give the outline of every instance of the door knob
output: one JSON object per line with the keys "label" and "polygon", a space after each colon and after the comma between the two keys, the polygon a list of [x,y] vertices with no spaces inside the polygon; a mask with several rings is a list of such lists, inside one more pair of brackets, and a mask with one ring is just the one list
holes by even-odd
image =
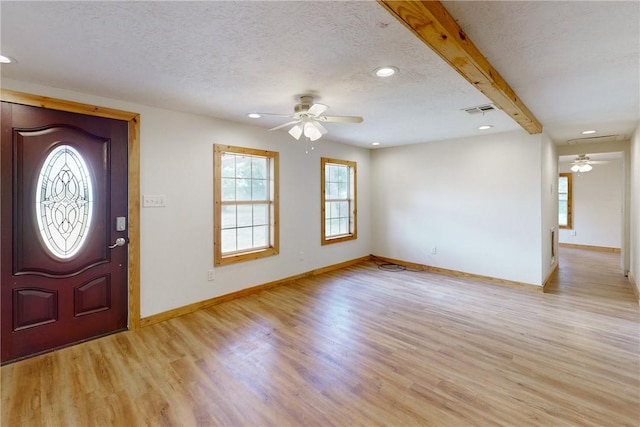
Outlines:
{"label": "door knob", "polygon": [[111,249],[116,248],[114,247],[124,246],[126,243],[126,239],[121,237],[116,239],[115,243],[109,246],[107,246]]}

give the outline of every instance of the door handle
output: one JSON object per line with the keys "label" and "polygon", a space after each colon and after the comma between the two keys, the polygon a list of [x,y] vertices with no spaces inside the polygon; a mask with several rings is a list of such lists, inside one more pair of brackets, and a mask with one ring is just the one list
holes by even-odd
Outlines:
{"label": "door handle", "polygon": [[127,243],[125,238],[124,238],[121,237],[116,239],[114,244],[108,246],[108,248],[112,249],[116,247],[123,246]]}

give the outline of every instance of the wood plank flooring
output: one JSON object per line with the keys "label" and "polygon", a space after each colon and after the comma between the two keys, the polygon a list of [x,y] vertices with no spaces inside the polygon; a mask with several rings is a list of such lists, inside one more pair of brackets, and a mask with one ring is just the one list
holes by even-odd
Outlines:
{"label": "wood plank flooring", "polygon": [[1,367],[1,426],[354,426],[358,425],[435,426],[640,426],[640,311],[629,283],[620,273],[618,254],[562,248],[560,252],[561,264],[546,293],[423,272],[385,272],[370,262],[302,280],[141,329],[117,334]]}

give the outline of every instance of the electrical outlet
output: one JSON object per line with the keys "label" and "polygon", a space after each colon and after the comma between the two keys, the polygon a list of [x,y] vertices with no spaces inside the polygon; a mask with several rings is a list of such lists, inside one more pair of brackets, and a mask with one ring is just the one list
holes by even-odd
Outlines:
{"label": "electrical outlet", "polygon": [[304,261],[304,253],[303,251],[299,251],[299,261]]}
{"label": "electrical outlet", "polygon": [[437,247],[435,246],[433,246],[431,250],[431,254],[436,255],[437,253]]}
{"label": "electrical outlet", "polygon": [[215,273],[213,269],[209,269],[208,272],[207,277],[208,281],[214,281],[215,277]]}

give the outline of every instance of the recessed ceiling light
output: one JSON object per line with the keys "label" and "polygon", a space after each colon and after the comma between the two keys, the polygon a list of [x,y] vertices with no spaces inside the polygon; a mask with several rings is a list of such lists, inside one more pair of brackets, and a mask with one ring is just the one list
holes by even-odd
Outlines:
{"label": "recessed ceiling light", "polygon": [[384,66],[386,67],[381,67],[376,69],[375,71],[375,75],[379,77],[388,77],[393,76],[397,71],[398,73],[398,68],[393,66]]}
{"label": "recessed ceiling light", "polygon": [[592,134],[596,133],[596,130],[587,130],[580,132],[584,135]]}
{"label": "recessed ceiling light", "polygon": [[11,58],[4,55],[0,54],[0,63],[5,64],[9,64],[9,63],[13,62]]}
{"label": "recessed ceiling light", "polygon": [[372,142],[371,145],[374,146],[379,146],[380,144],[380,142]]}
{"label": "recessed ceiling light", "polygon": [[256,113],[249,113],[247,116],[250,118],[255,119],[260,118],[261,116],[260,114]]}
{"label": "recessed ceiling light", "polygon": [[478,127],[479,130],[487,130],[493,127],[492,125],[483,125]]}

